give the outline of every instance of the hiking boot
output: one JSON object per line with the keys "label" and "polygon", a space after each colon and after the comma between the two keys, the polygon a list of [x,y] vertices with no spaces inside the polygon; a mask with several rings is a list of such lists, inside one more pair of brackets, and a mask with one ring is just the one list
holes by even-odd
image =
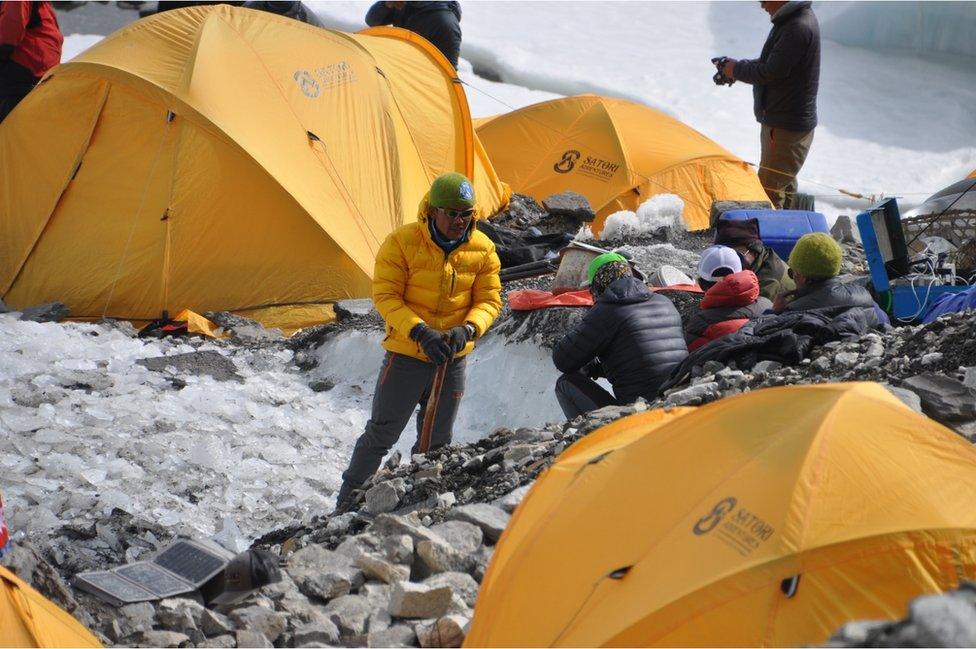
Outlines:
{"label": "hiking boot", "polygon": [[337,494],[334,513],[343,513],[352,509],[354,504],[354,495],[359,487],[347,482],[343,482]]}

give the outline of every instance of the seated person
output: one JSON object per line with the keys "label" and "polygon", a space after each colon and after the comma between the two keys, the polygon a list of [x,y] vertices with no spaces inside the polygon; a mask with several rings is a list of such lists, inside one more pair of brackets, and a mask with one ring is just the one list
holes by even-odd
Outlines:
{"label": "seated person", "polygon": [[[588,283],[595,302],[582,321],[562,338],[553,351],[553,363],[563,374],[557,381],[555,390],[560,406],[568,419],[608,405],[630,403],[641,397],[650,400],[656,398],[659,386],[667,379],[672,368],[688,355],[682,332],[680,315],[669,299],[652,292],[639,280],[634,277],[627,259],[618,253],[606,253],[593,260],[588,267]],[[613,388],[613,395],[591,380],[605,375]]]}
{"label": "seated person", "polygon": [[753,271],[758,277],[760,288],[760,295],[770,300],[774,300],[778,294],[793,290],[796,286],[789,276],[787,264],[770,248],[764,245],[760,237],[758,219],[736,220],[719,219],[716,224],[715,244],[731,247],[743,257],[743,268]]}
{"label": "seated person", "polygon": [[828,234],[816,232],[804,235],[797,242],[789,258],[789,272],[796,284],[796,290],[778,296],[774,301],[773,310],[777,313],[783,313],[828,308],[848,307],[862,309],[870,326],[874,327],[889,323],[887,316],[875,302],[867,289],[857,284],[843,283],[837,278],[840,272],[843,252],[838,243]]}
{"label": "seated person", "polygon": [[728,247],[715,245],[702,252],[698,272],[698,284],[706,293],[700,305],[700,310],[690,318],[684,327],[684,335],[690,352],[718,338],[737,331],[748,322],[772,307],[770,300],[760,295],[759,279],[752,270],[742,270],[740,257],[736,251]]}

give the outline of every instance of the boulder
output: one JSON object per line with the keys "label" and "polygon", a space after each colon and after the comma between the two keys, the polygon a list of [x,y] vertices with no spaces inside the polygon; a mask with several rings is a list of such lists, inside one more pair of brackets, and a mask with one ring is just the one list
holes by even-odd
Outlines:
{"label": "boulder", "polygon": [[431,587],[426,585],[409,582],[399,582],[393,586],[390,599],[389,608],[390,614],[398,618],[436,618],[445,614],[451,602],[452,592],[451,587]]}
{"label": "boulder", "polygon": [[932,418],[942,422],[958,422],[976,419],[976,389],[970,388],[957,380],[940,374],[926,373],[904,380],[902,386],[916,393],[921,399],[923,411]]}
{"label": "boulder", "polygon": [[287,572],[297,584],[300,591],[307,596],[327,600],[345,595],[363,584],[364,576],[361,570],[355,564],[355,559],[341,552],[329,550],[319,544],[312,544],[289,555]]}
{"label": "boulder", "polygon": [[486,539],[493,543],[499,539],[510,519],[510,515],[498,507],[483,503],[474,503],[451,509],[447,516],[448,520],[457,520],[471,523],[481,528]]}
{"label": "boulder", "polygon": [[345,595],[334,599],[326,605],[324,611],[339,630],[341,636],[360,636],[366,632],[366,624],[371,612],[371,608],[367,599],[358,595]]}
{"label": "boulder", "polygon": [[168,631],[150,630],[142,632],[139,641],[141,645],[152,647],[179,647],[190,642],[189,636],[183,633]]}
{"label": "boulder", "polygon": [[287,616],[282,613],[260,606],[250,606],[245,608],[237,609],[230,613],[230,619],[239,629],[261,633],[271,644],[284,633],[287,627]]}
{"label": "boulder", "polygon": [[713,228],[718,219],[727,211],[740,210],[765,210],[773,208],[769,201],[742,201],[720,200],[712,203],[710,209],[710,224]]}
{"label": "boulder", "polygon": [[387,537],[382,540],[380,549],[384,557],[389,561],[396,563],[401,563],[408,564],[412,562],[414,551],[414,545],[413,540],[410,536],[404,535],[394,535],[396,536]]}
{"label": "boulder", "polygon": [[850,217],[846,215],[840,215],[830,229],[830,233],[835,240],[839,243],[845,244],[853,244],[857,243],[857,238],[855,237],[853,225]]}
{"label": "boulder", "polygon": [[53,302],[29,307],[22,310],[19,319],[22,321],[28,321],[41,323],[50,322],[57,322],[62,320],[70,315],[70,310],[63,302]]}
{"label": "boulder", "polygon": [[390,512],[396,509],[405,493],[404,482],[398,479],[382,482],[372,487],[366,492],[365,499],[365,510],[370,514],[375,515]]}
{"label": "boulder", "polygon": [[453,593],[459,596],[467,607],[473,607],[477,598],[479,589],[479,583],[467,573],[457,572],[443,572],[432,576],[424,580],[423,584],[432,588],[449,587]]}
{"label": "boulder", "polygon": [[118,609],[122,637],[128,636],[138,632],[151,630],[155,623],[155,610],[151,604],[147,602],[139,602],[141,603],[128,604],[123,606]]}
{"label": "boulder", "polygon": [[383,648],[386,647],[413,647],[417,646],[417,637],[414,629],[410,626],[402,624],[397,624],[383,630],[369,633],[367,639],[367,646]]}
{"label": "boulder", "polygon": [[203,612],[206,610],[201,604],[193,600],[183,599],[167,599],[160,602],[156,608],[157,623],[164,628],[185,633],[191,630],[200,629]]}
{"label": "boulder", "polygon": [[238,630],[236,633],[236,643],[237,647],[248,647],[267,648],[275,646],[261,633],[256,631],[246,630]]}
{"label": "boulder", "polygon": [[432,526],[430,530],[442,537],[444,541],[456,551],[462,554],[473,553],[483,544],[484,534],[481,527],[473,523],[462,520],[447,520],[449,521]]}
{"label": "boulder", "polygon": [[427,573],[436,573],[448,571],[466,571],[472,567],[472,557],[457,551],[449,544],[440,540],[426,540],[416,543],[416,554]]}
{"label": "boulder", "polygon": [[257,344],[264,344],[270,342],[276,342],[284,340],[283,332],[279,329],[266,329],[258,321],[225,311],[217,312],[207,311],[202,315],[231,333],[232,337],[239,342]]}
{"label": "boulder", "polygon": [[868,646],[869,639],[872,635],[890,625],[891,621],[877,620],[866,620],[849,622],[843,626],[830,637],[828,644],[835,646]]}
{"label": "boulder", "polygon": [[224,634],[206,640],[198,645],[199,647],[215,649],[231,649],[237,646],[237,642],[234,635]]}
{"label": "boulder", "polygon": [[357,560],[357,565],[363,572],[366,578],[378,580],[388,584],[392,584],[401,581],[408,580],[410,576],[410,568],[404,565],[391,562],[374,555],[362,555]]}
{"label": "boulder", "polygon": [[564,191],[550,196],[543,200],[543,206],[551,217],[575,219],[581,222],[591,222],[597,217],[586,197],[576,192]]}
{"label": "boulder", "polygon": [[908,389],[887,384],[883,384],[885,388],[901,401],[904,404],[915,411],[921,413],[922,411],[922,407],[921,400],[917,394]]}
{"label": "boulder", "polygon": [[199,626],[200,630],[208,637],[215,637],[233,633],[235,629],[233,624],[227,616],[212,610],[204,608],[201,614],[201,618]]}
{"label": "boulder", "polygon": [[446,647],[450,648],[461,647],[465,638],[469,621],[466,617],[458,615],[447,615],[429,623],[421,623],[416,625],[415,629],[421,647]]}
{"label": "boulder", "polygon": [[528,484],[520,487],[499,499],[495,501],[495,504],[508,513],[512,514],[527,494],[533,485]]}
{"label": "boulder", "polygon": [[426,540],[444,542],[440,536],[423,526],[415,515],[405,516],[399,516],[391,514],[380,514],[369,528],[370,532],[378,536],[409,535],[415,543]]}
{"label": "boulder", "polygon": [[665,404],[671,406],[699,405],[707,401],[713,400],[719,396],[719,387],[717,382],[705,382],[672,393],[667,396]]}
{"label": "boulder", "polygon": [[340,635],[339,630],[335,624],[328,620],[315,623],[307,623],[296,628],[292,635],[292,641],[294,645],[305,645],[313,642],[328,645],[334,645],[339,643]]}

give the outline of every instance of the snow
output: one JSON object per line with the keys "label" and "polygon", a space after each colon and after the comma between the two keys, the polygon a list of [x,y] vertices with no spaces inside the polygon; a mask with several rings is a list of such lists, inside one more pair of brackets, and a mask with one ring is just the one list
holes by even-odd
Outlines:
{"label": "snow", "polygon": [[671,194],[659,194],[643,202],[636,212],[625,210],[616,212],[608,216],[600,235],[601,239],[607,241],[617,241],[649,234],[663,227],[681,230],[686,229],[682,216],[684,208],[684,202],[679,196]]}

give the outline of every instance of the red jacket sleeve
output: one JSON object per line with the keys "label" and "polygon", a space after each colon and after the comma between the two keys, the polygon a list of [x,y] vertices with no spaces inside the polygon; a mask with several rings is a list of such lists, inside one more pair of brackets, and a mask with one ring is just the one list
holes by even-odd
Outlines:
{"label": "red jacket sleeve", "polygon": [[32,2],[0,2],[0,46],[8,46],[8,50],[19,45],[25,35],[31,12]]}

